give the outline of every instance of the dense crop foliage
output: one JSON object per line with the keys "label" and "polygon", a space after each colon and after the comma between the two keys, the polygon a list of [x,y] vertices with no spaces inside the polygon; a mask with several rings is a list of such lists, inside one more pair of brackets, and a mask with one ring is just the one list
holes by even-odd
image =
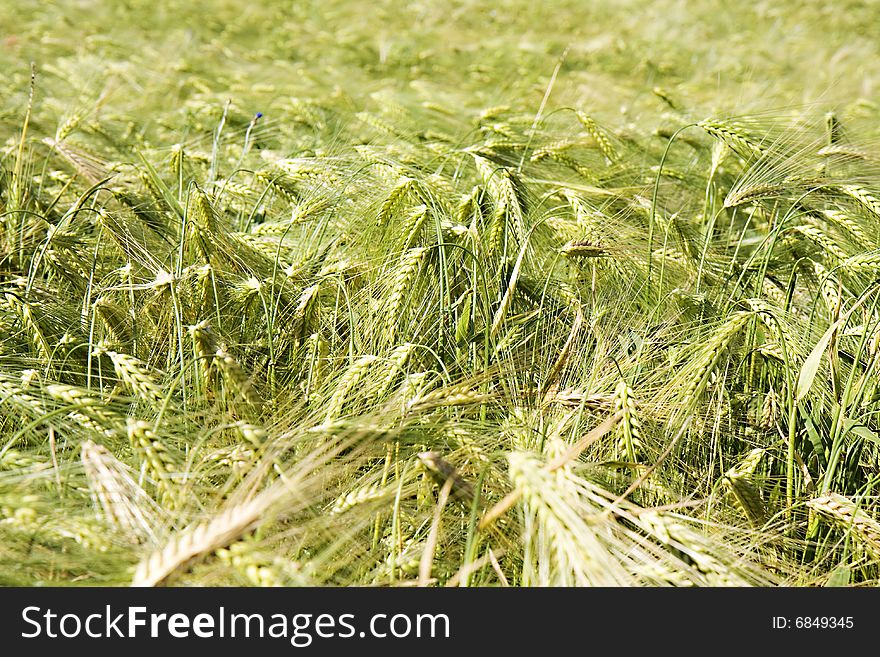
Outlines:
{"label": "dense crop foliage", "polygon": [[131,3],[5,6],[0,47],[0,394],[0,582],[5,584],[480,585],[817,585],[877,582],[880,553],[877,488],[880,471],[880,160],[872,86],[880,70],[873,9],[842,3],[766,3],[747,8],[711,2],[542,3],[352,3]]}

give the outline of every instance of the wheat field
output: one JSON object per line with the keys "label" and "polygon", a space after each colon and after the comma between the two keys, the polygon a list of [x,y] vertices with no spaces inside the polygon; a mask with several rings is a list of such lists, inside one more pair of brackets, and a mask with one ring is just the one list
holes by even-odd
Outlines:
{"label": "wheat field", "polygon": [[450,586],[875,586],[880,575],[880,385],[880,10],[858,2],[683,2],[676,0],[530,3],[519,0],[250,3],[81,0],[67,3],[3,2],[0,16],[0,585]]}

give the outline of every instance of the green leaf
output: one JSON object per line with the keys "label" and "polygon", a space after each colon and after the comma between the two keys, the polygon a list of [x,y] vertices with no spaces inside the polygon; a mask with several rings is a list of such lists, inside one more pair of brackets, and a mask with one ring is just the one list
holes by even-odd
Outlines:
{"label": "green leaf", "polygon": [[815,453],[819,459],[820,465],[824,467],[827,463],[827,456],[825,447],[821,437],[818,432],[812,419],[808,413],[803,408],[799,407],[799,411],[804,423],[808,437]]}
{"label": "green leaf", "polygon": [[464,299],[461,307],[459,311],[459,317],[456,326],[455,340],[457,344],[462,345],[466,344],[471,334],[471,298],[468,294]]}
{"label": "green leaf", "polygon": [[879,436],[862,423],[856,421],[849,418],[844,418],[843,421],[844,435],[849,432],[854,434],[876,444],[880,444],[880,436]]}
{"label": "green leaf", "polygon": [[830,327],[816,344],[804,363],[799,375],[796,390],[796,401],[801,401],[807,394],[811,388],[819,368],[821,364],[821,360],[835,332],[843,320],[839,320]]}
{"label": "green leaf", "polygon": [[796,390],[796,401],[801,401],[807,394],[812,386],[823,356],[832,338],[841,325],[845,325],[854,311],[864,303],[869,296],[866,294],[854,304],[833,324],[827,329],[825,333],[815,346],[805,361],[798,378]]}
{"label": "green leaf", "polygon": [[840,565],[834,569],[825,584],[826,587],[843,587],[848,586],[851,580],[851,570],[848,566]]}

